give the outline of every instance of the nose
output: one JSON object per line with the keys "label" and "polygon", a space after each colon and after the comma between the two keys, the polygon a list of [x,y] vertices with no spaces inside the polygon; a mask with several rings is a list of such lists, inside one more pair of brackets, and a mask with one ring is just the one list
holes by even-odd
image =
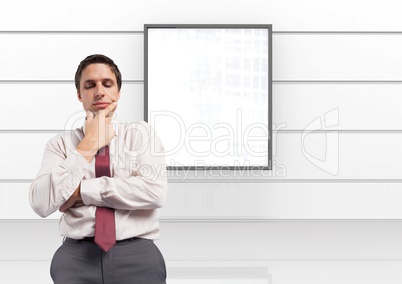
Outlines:
{"label": "nose", "polygon": [[96,88],[95,97],[97,98],[101,98],[105,96],[103,85],[100,83],[101,84],[97,84]]}

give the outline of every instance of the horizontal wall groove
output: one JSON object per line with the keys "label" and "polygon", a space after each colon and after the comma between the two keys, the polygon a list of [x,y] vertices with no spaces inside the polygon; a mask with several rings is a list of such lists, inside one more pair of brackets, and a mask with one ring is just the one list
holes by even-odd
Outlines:
{"label": "horizontal wall groove", "polygon": [[[336,262],[347,263],[362,262],[366,263],[379,262],[402,262],[402,259],[345,259],[288,259],[279,259],[267,260],[248,260],[245,262],[249,265],[253,264],[261,266],[261,263],[274,262],[282,262],[280,263],[288,262],[292,263],[297,262],[309,263],[318,262]],[[167,266],[168,267],[192,268],[196,265],[203,264],[210,268],[211,265],[216,265],[216,263],[223,263],[227,262],[231,264],[244,263],[244,261],[240,260],[234,260],[231,259],[227,260],[218,260],[220,261],[212,260],[170,260],[166,260]],[[6,259],[0,260],[0,264],[3,263],[16,263],[27,262],[32,263],[39,262],[43,262],[47,264],[52,259],[38,259],[22,258],[20,259]],[[176,277],[172,279],[177,279]],[[185,262],[185,265],[182,263]]]}
{"label": "horizontal wall groove", "polygon": [[25,183],[29,184],[33,182],[33,179],[0,179],[0,184],[4,184],[21,183]]}
{"label": "horizontal wall groove", "polygon": [[273,84],[402,84],[402,80],[273,80]]}
{"label": "horizontal wall groove", "polygon": [[402,219],[341,219],[329,219],[321,218],[323,219],[318,218],[304,219],[276,219],[274,218],[270,219],[266,218],[264,219],[246,218],[242,219],[238,218],[214,218],[216,219],[208,218],[209,219],[203,218],[162,218],[159,219],[161,223],[261,223],[284,222],[327,222],[349,222],[372,221],[376,222],[387,221],[393,221],[402,222]]}
{"label": "horizontal wall groove", "polygon": [[279,34],[277,35],[286,34],[309,35],[402,35],[402,31],[273,31],[273,34]]}
{"label": "horizontal wall groove", "polygon": [[246,178],[224,178],[204,179],[200,178],[196,179],[192,178],[182,179],[179,177],[174,178],[172,177],[168,177],[168,183],[207,183],[211,184],[220,183],[227,183],[225,184],[234,183],[234,184],[241,183],[249,183],[247,184],[258,183],[274,184],[280,183],[284,184],[297,183],[303,183],[310,184],[314,183],[318,184],[325,183],[332,183],[336,184],[343,183],[362,184],[371,183],[381,184],[386,183],[402,183],[402,179],[289,179],[271,178],[273,179],[255,177],[254,179]]}
{"label": "horizontal wall groove", "polygon": [[55,134],[62,133],[66,130],[61,130],[55,129],[51,130],[43,129],[18,129],[20,130],[12,129],[9,130],[7,129],[4,130],[0,129],[0,134],[42,134],[40,133],[45,134],[53,133]]}
{"label": "horizontal wall groove", "polygon": [[[0,80],[0,84],[73,84],[76,82],[73,80]],[[139,83],[143,84],[145,82],[142,80],[122,80],[122,83],[125,84],[135,84]]]}
{"label": "horizontal wall groove", "polygon": [[[272,83],[275,84],[402,84],[402,80],[273,80]],[[69,84],[74,83],[74,80],[0,80],[0,84]],[[144,80],[122,80],[122,84],[144,84]]]}
{"label": "horizontal wall groove", "polygon": [[[144,34],[144,30],[0,30],[0,34]],[[271,31],[275,35],[286,35],[291,34],[300,35],[402,35],[402,31]]]}
{"label": "horizontal wall groove", "polygon": [[60,219],[44,218],[40,218],[39,215],[37,219],[0,219],[0,223],[57,223],[59,222],[58,220]]}
{"label": "horizontal wall groove", "polygon": [[[317,133],[323,133],[332,132],[336,131],[341,134],[402,134],[402,129],[385,129],[387,130],[379,129],[363,130],[355,129],[351,130],[335,129],[329,129],[327,130],[315,130],[312,132]],[[302,134],[306,131],[312,131],[308,129],[289,129],[281,128],[276,131],[276,134]]]}
{"label": "horizontal wall groove", "polygon": [[[282,179],[278,178],[274,179],[266,179],[260,178],[250,179],[242,178],[244,179],[228,178],[206,179],[199,178],[197,179],[194,178],[182,179],[179,177],[168,177],[168,183],[207,183],[211,184],[220,183],[224,183],[228,184],[233,183],[268,183],[266,184],[279,183],[287,184],[296,183],[308,183],[306,184],[316,183],[320,184],[321,183],[344,183],[359,184],[374,183],[378,184],[389,183],[402,183],[402,179]],[[33,182],[33,179],[0,179],[0,184],[26,183],[29,184]]]}
{"label": "horizontal wall groove", "polygon": [[[216,219],[208,218],[209,219],[203,218],[164,218],[160,217],[159,221],[166,224],[173,223],[204,223],[208,224],[219,223],[311,223],[324,222],[325,224],[332,223],[342,222],[343,223],[355,223],[359,222],[370,223],[380,223],[385,221],[390,222],[394,222],[398,224],[402,224],[402,219],[398,219],[394,218],[390,219],[375,219],[371,218],[367,219],[327,219],[323,218],[297,219],[274,219],[276,218],[268,219],[257,219],[253,218],[243,219],[235,218],[231,219],[227,218],[214,218]],[[59,219],[53,218],[46,218],[46,219],[38,217],[38,219],[0,219],[0,223],[55,223],[55,224],[59,223]]]}
{"label": "horizontal wall groove", "polygon": [[[326,130],[314,130],[313,133],[323,133],[332,132],[336,131],[341,134],[402,134],[402,129],[397,130],[393,129],[383,130],[378,129],[366,130],[353,130],[331,129]],[[65,132],[67,130],[61,129],[50,129],[52,130],[44,129],[0,129],[0,134],[35,134],[48,133],[46,134],[52,133],[56,134]],[[302,134],[306,131],[311,131],[307,129],[289,129],[281,128],[276,131],[276,134]]]}
{"label": "horizontal wall groove", "polygon": [[143,31],[115,30],[111,30],[109,31],[105,30],[101,30],[97,31],[91,30],[86,31],[82,30],[78,31],[79,30],[73,31],[75,30],[62,30],[58,31],[46,30],[31,30],[33,31],[25,30],[20,30],[16,31],[8,30],[2,30],[4,31],[0,31],[0,34],[144,34],[144,32]]}

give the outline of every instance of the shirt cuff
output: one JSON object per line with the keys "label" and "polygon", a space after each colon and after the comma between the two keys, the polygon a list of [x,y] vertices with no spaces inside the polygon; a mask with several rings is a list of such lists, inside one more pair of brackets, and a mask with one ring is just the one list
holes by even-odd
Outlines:
{"label": "shirt cuff", "polygon": [[88,205],[103,206],[102,202],[101,191],[104,181],[102,178],[94,178],[92,179],[82,180],[81,183],[81,187],[80,191],[82,200],[85,205]]}
{"label": "shirt cuff", "polygon": [[72,150],[72,155],[69,155],[64,161],[62,165],[69,173],[68,175],[69,179],[69,184],[72,185],[68,187],[71,189],[65,192],[66,196],[62,196],[67,200],[76,189],[80,183],[85,174],[88,170],[89,168],[89,164],[87,161],[78,151],[74,150],[73,152]]}

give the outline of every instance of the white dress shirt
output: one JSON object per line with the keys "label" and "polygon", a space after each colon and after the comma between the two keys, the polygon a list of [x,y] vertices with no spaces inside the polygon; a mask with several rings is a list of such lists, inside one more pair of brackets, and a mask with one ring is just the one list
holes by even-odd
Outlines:
{"label": "white dress shirt", "polygon": [[90,163],[75,149],[84,137],[85,127],[63,133],[56,136],[47,143],[39,173],[31,185],[29,192],[30,203],[34,211],[42,217],[47,217],[61,207],[69,198],[81,183],[81,197],[83,202],[75,205],[62,214],[59,225],[61,235],[75,239],[94,236],[96,206],[115,208],[116,239],[120,240],[133,237],[139,237],[156,240],[159,236],[159,225],[157,209],[161,207],[165,202],[167,190],[167,177],[163,145],[152,127],[145,122],[129,123],[113,122],[116,135],[109,144],[111,177],[105,177],[95,178],[95,157]]}

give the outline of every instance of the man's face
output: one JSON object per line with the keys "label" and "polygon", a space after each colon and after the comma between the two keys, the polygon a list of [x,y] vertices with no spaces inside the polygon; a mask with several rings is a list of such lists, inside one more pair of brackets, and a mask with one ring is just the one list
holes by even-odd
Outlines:
{"label": "man's face", "polygon": [[118,89],[116,77],[109,66],[105,64],[89,64],[83,71],[81,77],[80,84],[80,88],[78,92],[77,91],[78,98],[83,105],[84,110],[89,110],[96,114],[97,114],[99,110],[104,109],[111,103],[117,101],[120,97],[120,92]]}

